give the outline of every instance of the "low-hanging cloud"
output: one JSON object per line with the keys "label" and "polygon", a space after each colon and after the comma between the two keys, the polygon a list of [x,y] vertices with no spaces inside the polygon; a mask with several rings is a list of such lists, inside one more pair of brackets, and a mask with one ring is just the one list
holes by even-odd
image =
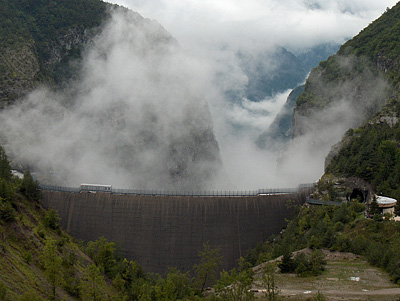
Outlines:
{"label": "low-hanging cloud", "polygon": [[205,92],[210,90],[207,64],[191,57],[183,52],[172,37],[157,23],[144,19],[137,14],[121,9],[116,9],[100,34],[95,37],[84,55],[79,81],[69,83],[67,91],[51,91],[44,87],[35,91],[16,104],[1,112],[0,119],[2,126],[1,134],[15,165],[51,174],[51,178],[44,179],[62,185],[78,185],[83,182],[112,184],[116,186],[143,189],[200,189],[207,185],[220,166],[219,149],[213,133],[213,125],[205,97]]}
{"label": "low-hanging cloud", "polygon": [[[273,187],[294,186],[302,182],[316,181],[323,173],[323,162],[331,145],[337,142],[347,129],[359,123],[366,115],[358,116],[360,112],[347,104],[355,97],[352,88],[337,87],[341,92],[335,107],[327,108],[326,114],[315,116],[312,123],[303,125],[317,128],[328,120],[324,116],[337,116],[346,121],[319,129],[317,140],[315,131],[294,139],[286,152],[261,150],[254,144],[260,133],[267,129],[284,103],[289,91],[280,92],[255,103],[246,98],[245,92],[250,78],[243,69],[237,55],[242,44],[248,53],[275,50],[275,43],[285,41],[301,47],[321,38],[317,35],[308,41],[300,36],[294,37],[299,31],[282,31],[278,39],[272,38],[280,28],[268,33],[271,28],[264,23],[264,2],[250,1],[249,5],[260,8],[258,12],[249,13],[243,8],[243,16],[233,20],[229,14],[217,19],[226,25],[215,29],[215,37],[207,27],[211,24],[203,20],[204,31],[195,34],[192,41],[195,46],[204,39],[205,48],[187,49],[188,41],[177,35],[178,41],[174,40],[160,25],[119,9],[86,51],[78,81],[69,83],[69,89],[63,92],[52,91],[46,88],[36,90],[18,103],[0,114],[0,119],[3,129],[0,134],[15,165],[48,172],[55,183],[65,185],[77,185],[83,182],[103,183],[140,189],[220,189],[243,190]],[[299,23],[311,22],[306,16],[320,15],[322,21],[325,12],[340,12],[344,18],[362,19],[359,2],[288,1],[300,6]],[[281,24],[287,3],[267,1],[271,18],[277,18],[274,13],[280,12]],[[293,26],[296,10],[292,8],[284,18]],[[193,12],[188,15],[183,14],[189,23],[199,21],[199,16]],[[234,102],[227,96],[226,91],[233,91],[241,101]],[[259,17],[259,23],[251,21],[249,27],[243,27],[254,14]],[[233,11],[240,11],[243,6],[227,1]],[[156,2],[167,11],[174,7],[164,2]],[[150,1],[136,4],[147,8],[157,3]],[[371,1],[363,11],[368,12],[376,8]],[[375,90],[361,94],[368,96],[381,91]],[[250,43],[258,33],[260,38],[257,43]],[[206,14],[208,2],[204,2],[202,9]],[[240,47],[229,45],[230,41],[236,41]],[[252,33],[251,26],[258,24],[258,28]],[[219,37],[227,29],[225,40]],[[252,34],[242,40],[245,31]],[[207,46],[223,45],[227,47],[215,48]],[[199,3],[188,2],[188,8]],[[277,64],[272,64],[269,71],[273,71]],[[161,17],[162,24],[170,27]],[[214,13],[224,12],[222,7]],[[302,39],[305,44],[295,44]],[[205,41],[208,33],[211,39]],[[213,23],[214,17],[208,16]],[[173,5],[182,5],[172,1]]]}
{"label": "low-hanging cloud", "polygon": [[[319,99],[320,105],[326,104],[324,108],[311,109],[303,108],[302,111],[294,114],[295,137],[289,144],[286,150],[279,159],[279,172],[281,176],[292,182],[302,178],[306,181],[317,180],[316,176],[323,174],[325,160],[330,151],[332,146],[339,142],[347,130],[351,128],[357,128],[370,118],[385,104],[392,92],[392,86],[382,74],[372,70],[363,58],[349,56],[345,57],[338,56],[336,59],[337,65],[341,73],[342,78],[327,83],[317,70],[314,75],[309,78],[310,83],[314,88],[312,92],[315,97]],[[346,74],[351,74],[347,78]]]}

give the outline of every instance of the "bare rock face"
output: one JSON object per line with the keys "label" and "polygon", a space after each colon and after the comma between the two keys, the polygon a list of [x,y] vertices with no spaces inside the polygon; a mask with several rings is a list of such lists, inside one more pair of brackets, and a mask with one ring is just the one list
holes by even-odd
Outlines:
{"label": "bare rock face", "polygon": [[357,200],[363,203],[367,203],[371,202],[375,194],[373,188],[369,183],[362,179],[354,177],[345,178],[341,177],[336,177],[330,174],[325,174],[319,181],[313,194],[313,198],[322,200],[327,201],[340,201],[344,202],[348,201]]}
{"label": "bare rock face", "polygon": [[7,47],[0,52],[0,64],[2,79],[0,82],[0,108],[12,102],[16,99],[25,95],[29,91],[30,91],[37,85],[36,78],[40,70],[39,63],[34,47],[34,41],[25,41],[12,46]]}

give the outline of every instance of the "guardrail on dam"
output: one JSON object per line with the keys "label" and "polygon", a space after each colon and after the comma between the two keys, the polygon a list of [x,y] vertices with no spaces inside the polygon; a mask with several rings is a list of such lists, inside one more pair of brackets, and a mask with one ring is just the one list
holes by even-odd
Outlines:
{"label": "guardrail on dam", "polygon": [[121,194],[110,193],[68,192],[44,190],[42,204],[45,208],[52,208],[59,212],[62,227],[74,237],[85,241],[94,240],[101,236],[117,243],[123,256],[130,260],[136,260],[148,272],[166,273],[168,267],[175,267],[187,272],[199,261],[198,253],[202,248],[203,243],[208,242],[212,248],[219,247],[223,257],[222,268],[228,270],[235,266],[238,258],[246,255],[247,250],[266,240],[270,235],[279,233],[285,225],[285,219],[290,217],[294,211],[287,206],[289,199],[295,204],[303,204],[311,189],[305,187],[297,192],[273,194],[260,194],[252,196],[188,196]]}

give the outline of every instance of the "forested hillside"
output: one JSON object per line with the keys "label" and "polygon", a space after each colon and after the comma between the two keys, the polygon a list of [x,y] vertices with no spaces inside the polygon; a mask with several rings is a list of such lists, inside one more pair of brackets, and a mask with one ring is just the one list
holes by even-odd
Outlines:
{"label": "forested hillside", "polygon": [[20,0],[16,1],[0,0],[1,9],[0,16],[0,47],[1,51],[0,58],[0,107],[2,106],[1,102],[11,102],[35,87],[38,83],[57,84],[70,77],[76,71],[70,63],[71,59],[78,59],[85,44],[94,33],[94,29],[100,25],[107,17],[107,4],[99,0],[79,1],[41,0],[36,1]]}
{"label": "forested hillside", "polygon": [[[321,109],[330,105],[332,101],[336,101],[339,99],[334,94],[338,89],[330,93],[326,91],[328,87],[335,87],[339,84],[343,84],[341,96],[346,97],[353,97],[353,95],[347,95],[349,82],[352,88],[357,88],[353,101],[360,105],[360,109],[364,110],[368,99],[362,98],[364,91],[368,91],[365,80],[376,78],[382,75],[391,82],[392,86],[398,87],[400,79],[399,72],[400,64],[399,53],[400,42],[399,38],[400,34],[400,3],[393,7],[389,9],[379,18],[363,30],[356,36],[341,46],[337,54],[331,57],[326,61],[320,62],[319,66],[314,69],[307,80],[304,93],[300,96],[297,102],[298,110],[307,110],[309,113],[312,108],[317,108]],[[378,96],[387,97],[378,103],[382,106],[393,93],[390,88],[386,88],[390,91],[382,90],[387,93]]]}
{"label": "forested hillside", "polygon": [[[336,55],[321,63],[311,73],[306,83],[304,92],[298,97],[294,118],[295,127],[294,132],[297,137],[325,129],[336,130],[334,122],[347,125],[341,128],[341,135],[347,132],[340,145],[336,145],[326,164],[326,172],[343,177],[359,177],[371,183],[377,193],[400,199],[400,189],[399,185],[400,175],[400,131],[398,118],[400,113],[400,92],[399,87],[400,75],[400,3],[388,10],[379,18],[342,46]],[[310,124],[304,123],[306,119],[310,120]],[[314,140],[318,146],[319,140]],[[336,141],[330,141],[331,146]]]}
{"label": "forested hillside", "polygon": [[392,85],[392,93],[383,99],[386,105],[361,127],[357,129],[350,129],[343,140],[341,150],[327,166],[326,171],[341,176],[356,176],[364,179],[371,183],[377,193],[386,195],[400,200],[400,126],[399,122],[400,108],[400,7],[398,3],[394,8],[390,9],[380,18],[354,38],[341,47],[338,55],[352,55],[365,58],[375,63],[377,72],[383,73]]}

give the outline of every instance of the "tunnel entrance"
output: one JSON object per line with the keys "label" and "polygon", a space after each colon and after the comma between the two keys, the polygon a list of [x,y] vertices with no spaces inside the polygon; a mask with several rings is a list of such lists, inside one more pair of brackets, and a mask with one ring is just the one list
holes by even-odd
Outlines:
{"label": "tunnel entrance", "polygon": [[355,188],[352,192],[348,197],[349,202],[350,201],[352,200],[356,200],[361,203],[364,203],[366,200],[364,192],[362,190]]}

